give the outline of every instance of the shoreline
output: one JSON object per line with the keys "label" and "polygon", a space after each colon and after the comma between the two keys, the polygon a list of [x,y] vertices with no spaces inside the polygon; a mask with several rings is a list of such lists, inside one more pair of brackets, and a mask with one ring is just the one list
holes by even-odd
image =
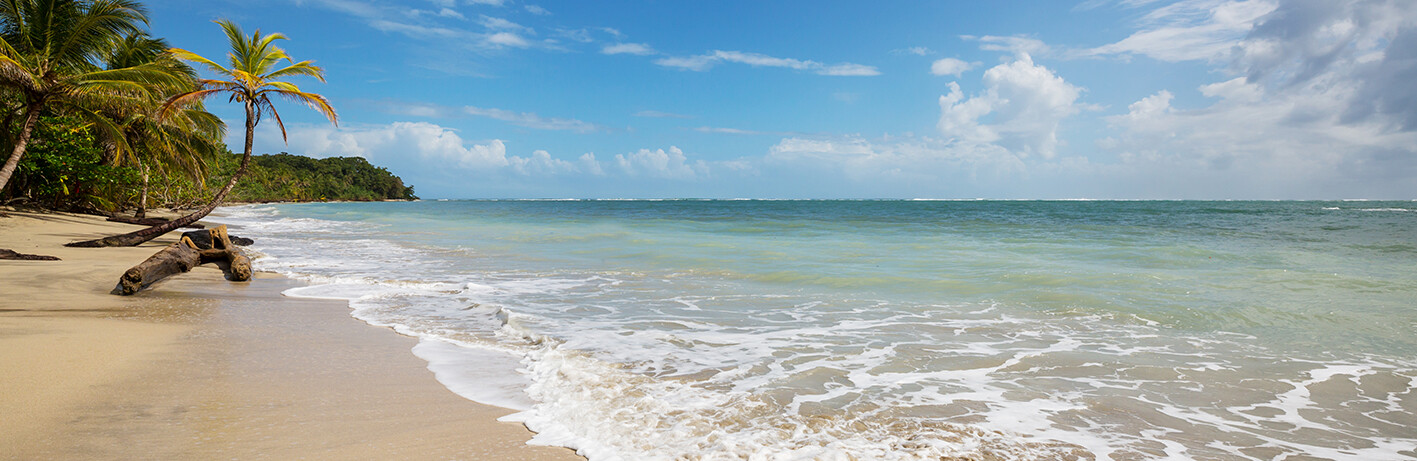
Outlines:
{"label": "shoreline", "polygon": [[228,283],[214,267],[202,266],[128,298],[107,294],[120,274],[174,240],[176,232],[134,248],[76,249],[61,246],[70,241],[129,231],[136,227],[86,215],[8,211],[9,217],[0,218],[0,247],[26,253],[59,256],[63,261],[0,261],[0,286],[6,294],[0,302],[0,381],[6,391],[0,398],[0,425],[0,459],[68,459],[311,458],[583,459],[567,448],[526,445],[532,433],[520,424],[496,421],[514,411],[468,401],[444,387],[410,350],[418,340],[352,318],[347,302],[284,297],[280,292],[303,284],[271,273],[258,273],[251,283]]}

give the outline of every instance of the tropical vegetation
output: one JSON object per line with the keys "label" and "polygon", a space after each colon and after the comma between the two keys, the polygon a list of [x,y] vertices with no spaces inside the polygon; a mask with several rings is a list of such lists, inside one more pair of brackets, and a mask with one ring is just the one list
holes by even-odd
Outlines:
{"label": "tropical vegetation", "polygon": [[[360,157],[333,157],[317,159],[282,152],[278,154],[253,156],[244,179],[233,189],[229,197],[232,201],[245,202],[316,201],[355,201],[410,200],[417,199],[413,188],[384,168],[375,166]],[[229,174],[240,162],[241,155],[229,154],[222,157],[219,168]]]}
{"label": "tropical vegetation", "polygon": [[186,215],[163,224],[125,234],[87,241],[73,242],[69,246],[99,247],[104,246],[134,246],[203,218],[217,207],[247,171],[252,154],[255,126],[267,115],[274,119],[284,138],[286,130],[270,97],[275,96],[304,104],[318,111],[333,123],[337,123],[337,116],[333,108],[322,95],[302,91],[297,85],[283,80],[292,77],[312,77],[324,82],[323,70],[308,61],[296,62],[273,42],[287,38],[279,33],[264,35],[258,30],[248,37],[235,23],[227,20],[217,20],[228,39],[231,49],[228,55],[229,67],[186,50],[175,48],[168,51],[179,59],[200,64],[220,78],[198,80],[191,90],[172,96],[157,109],[156,119],[161,120],[171,118],[174,113],[197,106],[208,97],[223,95],[230,101],[243,104],[245,111],[245,135],[243,156],[239,167],[208,204]]}
{"label": "tropical vegetation", "polygon": [[[0,204],[15,204],[63,210],[109,213],[133,211],[140,218],[149,207],[186,208],[194,211],[165,225],[76,245],[83,246],[134,245],[201,218],[228,199],[245,201],[414,199],[412,188],[390,173],[358,157],[314,159],[284,153],[268,156],[253,155],[254,128],[265,119],[273,120],[284,138],[286,131],[272,97],[310,107],[337,124],[336,111],[322,95],[304,91],[289,79],[307,77],[323,81],[323,70],[309,61],[296,61],[275,44],[286,37],[278,33],[246,33],[232,21],[216,21],[231,45],[225,65],[172,45],[147,33],[147,11],[138,0],[0,0],[0,156]],[[234,155],[223,143],[227,126],[203,105],[211,96],[242,105],[245,112],[245,136],[242,151]],[[193,66],[204,69],[212,78],[201,78]]]}

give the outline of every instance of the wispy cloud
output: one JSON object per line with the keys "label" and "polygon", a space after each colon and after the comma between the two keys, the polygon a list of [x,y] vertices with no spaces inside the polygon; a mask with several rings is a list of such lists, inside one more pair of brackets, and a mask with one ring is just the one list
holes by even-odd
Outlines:
{"label": "wispy cloud", "polygon": [[1254,27],[1257,21],[1278,8],[1279,4],[1273,1],[1257,0],[1221,2],[1192,0],[1174,3],[1154,10],[1143,17],[1139,23],[1139,30],[1121,41],[1078,52],[1085,56],[1112,55],[1142,55],[1165,61],[1209,60],[1214,61],[1223,60]]}
{"label": "wispy cloud", "polygon": [[706,71],[718,64],[724,62],[744,64],[755,67],[774,67],[808,71],[821,75],[840,76],[875,76],[881,74],[878,69],[872,66],[850,63],[828,65],[815,61],[775,57],[764,54],[736,51],[715,50],[707,54],[683,57],[665,57],[654,62],[661,66],[693,71]]}
{"label": "wispy cloud", "polygon": [[496,108],[487,108],[472,106],[453,107],[434,104],[410,103],[388,101],[377,104],[385,112],[403,115],[431,118],[448,118],[483,117],[501,121],[528,128],[547,130],[569,131],[584,133],[609,130],[605,127],[581,120],[566,118],[546,117],[530,112],[519,112]]}
{"label": "wispy cloud", "polygon": [[740,129],[736,128],[722,127],[700,126],[692,130],[703,133],[742,135],[746,135],[791,136],[809,136],[809,135],[797,132],[775,131],[764,131]]}
{"label": "wispy cloud", "polygon": [[1001,51],[1016,54],[1027,54],[1031,56],[1048,55],[1053,49],[1043,41],[1030,37],[1021,35],[1009,36],[995,36],[989,35],[983,36],[961,35],[961,39],[969,41],[977,41],[981,43],[980,49],[988,51]]}
{"label": "wispy cloud", "polygon": [[555,40],[539,40],[528,37],[536,35],[536,31],[532,28],[501,18],[483,15],[474,23],[466,22],[467,17],[456,9],[461,5],[474,4],[490,6],[503,6],[502,0],[473,0],[469,1],[433,0],[436,10],[425,10],[377,2],[357,0],[305,0],[308,4],[347,14],[363,20],[369,26],[379,31],[404,35],[412,38],[429,41],[429,47],[466,50],[486,52],[510,48],[521,49],[536,48],[557,49]]}
{"label": "wispy cloud", "polygon": [[652,55],[657,53],[651,46],[641,43],[617,43],[603,47],[601,53],[609,55],[623,54],[642,55]]}
{"label": "wispy cloud", "polygon": [[529,4],[524,6],[524,9],[529,12],[536,15],[549,15],[552,13],[545,8],[538,5]]}
{"label": "wispy cloud", "polygon": [[485,27],[491,30],[503,30],[534,33],[533,29],[516,23],[503,18],[494,17],[482,15],[478,22]]}
{"label": "wispy cloud", "polygon": [[632,114],[637,117],[656,118],[665,118],[688,119],[693,118],[693,116],[681,114],[649,110],[644,110]]}
{"label": "wispy cloud", "polygon": [[921,46],[915,46],[901,49],[895,49],[890,52],[893,54],[899,54],[901,55],[906,54],[918,56],[924,56],[932,54],[934,50]]}
{"label": "wispy cloud", "polygon": [[565,130],[585,133],[601,130],[601,127],[589,122],[573,119],[543,117],[531,112],[516,112],[493,108],[483,108],[472,106],[466,106],[461,110],[470,115],[486,117],[530,128],[548,130]]}

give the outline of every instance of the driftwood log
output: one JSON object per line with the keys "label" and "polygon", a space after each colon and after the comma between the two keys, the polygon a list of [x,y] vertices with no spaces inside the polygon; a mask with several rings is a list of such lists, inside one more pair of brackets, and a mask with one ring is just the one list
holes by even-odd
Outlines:
{"label": "driftwood log", "polygon": [[19,253],[8,249],[0,249],[0,260],[52,260],[56,261],[61,259],[53,256],[28,254]]}
{"label": "driftwood log", "polygon": [[161,250],[143,262],[126,271],[113,291],[114,294],[131,295],[169,276],[187,272],[200,264],[215,263],[220,267],[229,281],[249,281],[252,275],[250,260],[232,242],[224,224],[215,228],[183,233],[179,241]]}
{"label": "driftwood log", "polygon": [[[151,217],[141,218],[118,215],[107,218],[107,221],[116,222],[146,226],[152,226],[164,224],[170,221],[170,219],[157,217]],[[190,223],[183,227],[189,228],[204,229],[205,225],[198,223]]]}

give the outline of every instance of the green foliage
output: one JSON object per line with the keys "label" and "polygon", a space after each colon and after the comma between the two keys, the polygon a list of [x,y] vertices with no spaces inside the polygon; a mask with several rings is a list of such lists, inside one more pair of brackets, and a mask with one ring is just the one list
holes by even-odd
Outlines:
{"label": "green foliage", "polygon": [[137,190],[136,185],[141,182],[138,172],[132,168],[103,165],[102,153],[89,126],[72,117],[40,117],[26,155],[21,159],[11,183],[11,195],[28,197],[36,204],[55,209],[112,211],[133,203]]}
{"label": "green foliage", "polygon": [[[382,167],[376,167],[361,157],[335,157],[318,159],[285,153],[252,156],[250,168],[231,194],[231,200],[241,202],[298,201],[373,201],[391,199],[416,199],[412,186],[406,186],[401,179]],[[240,154],[223,155],[219,161],[218,176],[208,180],[208,184],[223,184],[226,178],[233,174],[240,162]]]}
{"label": "green foliage", "polygon": [[[111,212],[133,209],[138,202],[142,181],[140,168],[105,165],[102,160],[103,151],[89,126],[77,118],[44,116],[37,124],[34,137],[5,194],[0,194],[0,203],[8,197],[27,197],[30,204],[52,209],[81,211],[92,210]],[[361,157],[336,157],[320,159],[283,153],[253,156],[250,168],[228,198],[234,202],[307,201],[374,201],[390,199],[417,199],[412,188],[385,168],[374,166]],[[153,207],[189,208],[208,203],[239,165],[241,155],[227,152],[215,158],[211,177],[200,183],[187,170],[150,168],[149,205]]]}

